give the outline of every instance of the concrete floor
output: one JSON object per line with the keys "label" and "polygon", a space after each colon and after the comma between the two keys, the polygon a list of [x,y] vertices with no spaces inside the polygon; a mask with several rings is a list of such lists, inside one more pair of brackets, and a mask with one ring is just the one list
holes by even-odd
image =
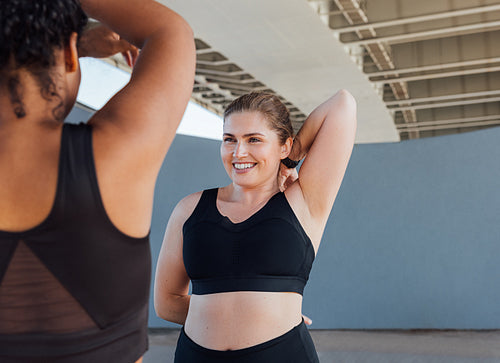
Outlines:
{"label": "concrete floor", "polygon": [[[320,359],[321,363],[444,363],[500,363],[500,330],[490,331],[346,331],[324,330],[310,330]],[[173,329],[166,329],[159,332],[155,331],[150,334],[150,348],[144,358],[144,363],[172,363],[179,330]]]}

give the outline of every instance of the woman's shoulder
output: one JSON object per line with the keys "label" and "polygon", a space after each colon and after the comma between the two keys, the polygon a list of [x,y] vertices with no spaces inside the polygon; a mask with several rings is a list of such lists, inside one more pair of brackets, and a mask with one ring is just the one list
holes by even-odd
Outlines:
{"label": "woman's shoulder", "polygon": [[171,218],[175,218],[178,222],[182,224],[191,216],[199,202],[201,198],[204,191],[199,191],[188,195],[181,199],[177,204],[172,213]]}
{"label": "woman's shoulder", "polygon": [[197,204],[201,198],[202,195],[204,191],[200,191],[193,193],[186,196],[181,199],[178,203],[176,207],[176,208],[183,209],[194,209],[194,208]]}

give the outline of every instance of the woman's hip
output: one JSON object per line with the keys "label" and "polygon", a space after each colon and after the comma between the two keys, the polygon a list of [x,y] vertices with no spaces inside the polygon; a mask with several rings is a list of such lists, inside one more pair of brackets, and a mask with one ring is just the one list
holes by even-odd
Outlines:
{"label": "woman's hip", "polygon": [[287,363],[291,362],[304,363],[314,363],[319,362],[312,339],[303,321],[289,331],[278,337],[257,345],[241,349],[224,351],[209,349],[201,346],[188,337],[183,328],[178,339],[175,357],[175,363],[184,363],[195,362],[200,363],[223,362],[229,362],[248,363],[252,362],[267,363]]}

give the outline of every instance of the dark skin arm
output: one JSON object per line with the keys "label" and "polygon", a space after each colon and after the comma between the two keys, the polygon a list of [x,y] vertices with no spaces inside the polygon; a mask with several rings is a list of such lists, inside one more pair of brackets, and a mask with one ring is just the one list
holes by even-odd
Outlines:
{"label": "dark skin arm", "polygon": [[[104,56],[118,52],[130,52],[130,64],[134,66],[130,82],[88,121],[93,127],[93,147],[97,176],[104,206],[111,220],[121,231],[133,236],[144,236],[149,231],[152,211],[153,193],[157,175],[189,100],[194,82],[195,58],[195,48],[192,30],[182,17],[159,3],[151,0],[82,0],[81,4],[87,14],[113,31],[111,32],[98,28],[85,34],[80,45],[81,55]],[[141,49],[139,56],[136,49]]]}

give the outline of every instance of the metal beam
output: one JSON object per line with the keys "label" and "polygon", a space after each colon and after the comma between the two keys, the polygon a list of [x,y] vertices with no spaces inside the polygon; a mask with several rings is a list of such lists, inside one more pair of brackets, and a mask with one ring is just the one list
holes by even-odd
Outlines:
{"label": "metal beam", "polygon": [[500,10],[500,4],[496,4],[494,5],[477,7],[458,10],[424,15],[406,18],[395,19],[391,20],[345,27],[339,28],[332,28],[333,31],[337,33],[342,34],[364,30],[389,27],[406,24],[422,22],[460,16],[495,11]]}
{"label": "metal beam", "polygon": [[220,116],[222,116],[223,112],[223,109],[201,98],[198,98],[197,95],[192,95],[190,100],[204,108]]}
{"label": "metal beam", "polygon": [[[240,91],[246,93],[254,91],[264,91],[270,88],[265,86],[259,87],[247,87],[240,85],[236,85],[224,83],[205,82],[205,83],[200,82],[200,83],[195,86],[202,87],[207,87],[218,91],[231,90]],[[217,86],[217,88],[214,87]]]}
{"label": "metal beam", "polygon": [[197,59],[196,62],[196,64],[200,64],[213,66],[217,66],[230,64],[234,63],[229,60],[212,61],[208,61]]}
{"label": "metal beam", "polygon": [[483,126],[487,126],[500,125],[500,119],[496,119],[498,120],[483,122],[463,123],[457,124],[441,125],[437,126],[419,127],[415,127],[402,130],[398,129],[399,132],[426,131],[438,130],[447,129],[476,127]]}
{"label": "metal beam", "polygon": [[196,50],[196,54],[204,54],[216,52],[217,51],[210,47],[209,48],[205,48]]}
{"label": "metal beam", "polygon": [[382,42],[386,42],[392,44],[404,43],[425,38],[439,38],[447,35],[452,36],[459,32],[484,31],[490,28],[500,27],[500,21],[493,21],[491,22],[484,22],[472,24],[437,29],[419,32],[391,35],[382,37],[370,38],[352,41],[342,42],[343,44],[351,46],[352,45],[367,45]]}
{"label": "metal beam", "polygon": [[489,96],[500,95],[500,90],[495,90],[491,91],[477,92],[467,93],[463,93],[448,95],[429,97],[415,98],[407,99],[403,99],[392,101],[385,102],[386,106],[390,106],[404,104],[410,104],[426,102],[439,101],[454,99],[461,98],[465,98],[478,97]]}
{"label": "metal beam", "polygon": [[[218,85],[230,88],[234,86],[240,89],[248,89],[250,93],[253,90],[265,90],[270,88],[265,85],[259,86],[254,86],[246,84],[243,84],[237,81],[233,80],[228,80],[230,81],[224,80],[219,80],[210,76],[205,76],[207,81],[207,82],[220,84]],[[263,84],[257,80],[253,80],[253,83],[258,83]]]}
{"label": "metal beam", "polygon": [[202,99],[206,100],[208,102],[212,102],[218,100],[227,100],[227,97],[223,96],[211,96],[202,93],[201,95]]}
{"label": "metal beam", "polygon": [[319,12],[318,15],[322,16],[341,15],[343,14],[343,11],[339,10],[335,10],[333,11],[323,12]]}
{"label": "metal beam", "polygon": [[375,80],[369,79],[373,83],[378,84],[382,83],[403,82],[430,79],[451,77],[482,73],[487,73],[500,71],[500,66],[495,67],[488,67],[465,70],[429,74],[413,76]]}
{"label": "metal beam", "polygon": [[241,70],[243,71],[235,71],[229,72],[214,70],[198,68],[196,70],[196,74],[207,75],[211,75],[230,76],[235,76],[248,74],[248,72]]}
{"label": "metal beam", "polygon": [[242,80],[224,77],[219,75],[209,74],[205,74],[207,75],[202,75],[206,78],[213,79],[222,82],[239,83],[243,84],[259,82],[260,83],[259,81],[253,78],[246,79]]}
{"label": "metal beam", "polygon": [[416,127],[416,125],[425,126],[440,125],[451,124],[455,124],[465,122],[473,122],[488,121],[500,119],[500,115],[490,115],[488,116],[481,116],[464,118],[454,119],[445,119],[441,120],[425,121],[416,123],[412,123],[400,124],[396,125],[398,129],[408,127],[406,128]]}
{"label": "metal beam", "polygon": [[394,69],[383,71],[369,72],[371,73],[364,73],[370,77],[386,76],[402,74],[407,73],[422,72],[426,71],[439,70],[443,70],[449,68],[465,67],[496,63],[500,62],[500,57],[496,57],[494,58],[484,58],[466,61],[438,64],[423,66],[414,67],[408,68]]}
{"label": "metal beam", "polygon": [[472,104],[497,102],[500,101],[500,97],[495,97],[491,98],[485,98],[470,100],[465,100],[449,102],[438,103],[421,105],[407,106],[388,108],[388,110],[393,111],[415,110],[420,109],[424,109],[439,108],[457,106]]}

